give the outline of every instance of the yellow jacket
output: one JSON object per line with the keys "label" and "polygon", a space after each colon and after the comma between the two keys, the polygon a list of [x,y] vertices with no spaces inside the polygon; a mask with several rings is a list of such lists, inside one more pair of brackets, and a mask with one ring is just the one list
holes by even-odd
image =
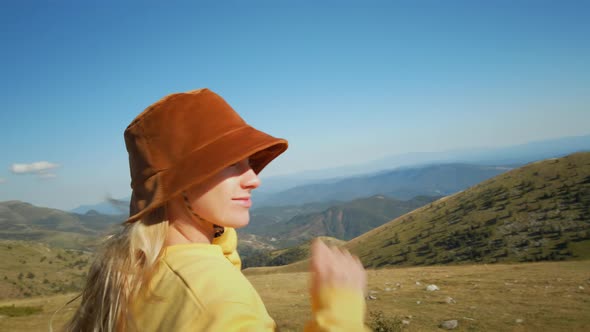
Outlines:
{"label": "yellow jacket", "polygon": [[[235,230],[227,227],[225,233],[211,244],[196,243],[170,246],[166,248],[151,283],[149,292],[135,299],[132,304],[132,313],[128,320],[128,325],[131,330],[144,331],[274,331],[276,326],[255,289],[240,271],[241,263],[236,250],[237,240]],[[306,324],[305,331],[366,331],[364,325],[365,303],[361,292],[343,289],[322,289],[312,305],[313,316],[311,321]]]}

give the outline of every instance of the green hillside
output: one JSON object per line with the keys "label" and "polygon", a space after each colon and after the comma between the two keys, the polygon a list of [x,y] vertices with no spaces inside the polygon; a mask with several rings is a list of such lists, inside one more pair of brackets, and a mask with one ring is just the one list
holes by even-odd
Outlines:
{"label": "green hillside", "polygon": [[[246,228],[238,230],[238,232],[242,232],[242,231],[253,234],[264,234],[267,229],[275,225],[289,220],[298,215],[310,214],[323,211],[331,207],[343,203],[338,201],[327,201],[329,202],[310,203],[299,205],[270,206],[251,209],[250,214],[250,223]],[[256,196],[254,196],[254,205],[256,205]]]}
{"label": "green hillside", "polygon": [[[348,242],[345,247],[360,257],[366,267],[371,268],[390,266],[399,266],[468,263],[524,262],[554,260],[590,259],[590,152],[572,154],[563,158],[546,160],[530,164],[493,178],[457,194],[443,198],[395,219]],[[287,265],[251,268],[243,272],[248,275],[299,272],[308,270],[308,260],[301,260]]]}
{"label": "green hillside", "polygon": [[396,219],[349,242],[346,246],[362,259],[363,263],[370,268],[392,265],[422,265],[473,262],[493,263],[498,262],[520,262],[549,260],[590,259],[590,152],[572,154],[563,158],[546,160],[530,164],[493,178],[457,194],[439,200]]}
{"label": "green hillside", "polygon": [[13,240],[36,241],[62,248],[71,249],[88,250],[95,246],[100,236],[110,231],[123,220],[122,216],[116,216],[104,215],[91,211],[83,215],[65,212],[60,210],[35,206],[21,201],[0,202],[0,240]]}
{"label": "green hillside", "polygon": [[80,290],[84,282],[87,271],[91,263],[91,253],[77,250],[69,250],[51,247],[45,244],[34,242],[1,240],[0,245],[0,260],[2,264],[0,268],[0,298],[16,298],[64,293]]}
{"label": "green hillside", "polygon": [[[272,260],[269,265],[273,266],[284,265],[310,257],[311,240],[307,242],[297,246],[284,249],[275,250],[270,253],[270,256]],[[346,241],[331,237],[323,236],[318,237],[326,244],[330,246],[343,246],[346,242]]]}
{"label": "green hillside", "polygon": [[299,245],[319,236],[327,236],[345,240],[349,240],[374,228],[390,220],[431,202],[437,198],[421,196],[408,201],[397,200],[380,195],[359,199],[329,207],[324,211],[297,215],[285,222],[281,222],[264,228],[247,229],[247,231],[273,241],[275,246],[283,248]]}
{"label": "green hillside", "polygon": [[[239,252],[242,259],[242,266],[244,269],[252,267],[269,266],[282,266],[306,259],[310,257],[310,250],[311,242],[309,241],[297,246],[284,249],[272,250],[254,250],[249,247],[240,246]],[[321,236],[320,239],[325,243],[331,246],[342,246],[347,242],[331,237]]]}

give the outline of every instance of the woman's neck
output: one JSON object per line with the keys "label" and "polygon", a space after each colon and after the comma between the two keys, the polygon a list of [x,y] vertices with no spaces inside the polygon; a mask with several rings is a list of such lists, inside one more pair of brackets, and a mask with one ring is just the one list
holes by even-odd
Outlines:
{"label": "woman's neck", "polygon": [[166,238],[165,245],[168,246],[178,244],[201,243],[206,243],[211,244],[214,237],[214,228],[212,224],[203,219],[198,219],[187,212],[186,208],[181,204],[173,204],[179,202],[172,202],[167,208],[170,226]]}
{"label": "woman's neck", "polygon": [[178,244],[201,243],[206,243],[211,244],[213,237],[213,228],[209,233],[202,230],[189,223],[180,222],[176,220],[170,223],[170,227],[168,231],[165,243],[166,246],[174,245]]}

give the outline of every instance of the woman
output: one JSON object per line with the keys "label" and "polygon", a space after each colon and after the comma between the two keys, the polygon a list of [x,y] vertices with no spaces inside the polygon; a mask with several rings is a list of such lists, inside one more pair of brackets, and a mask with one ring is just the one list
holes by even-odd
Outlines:
{"label": "woman", "polygon": [[[108,240],[90,270],[81,305],[67,327],[69,331],[270,331],[276,328],[256,291],[240,271],[241,263],[236,250],[237,240],[235,229],[249,224],[250,193],[260,185],[258,174],[267,164],[287,149],[287,141],[270,136],[247,125],[235,111],[219,96],[206,88],[167,96],[146,109],[125,130],[125,138],[130,164],[132,195],[129,216],[122,231]],[[365,273],[359,261],[347,252],[328,248],[319,241],[312,244],[311,291],[313,316],[306,326],[308,331],[363,331]]]}

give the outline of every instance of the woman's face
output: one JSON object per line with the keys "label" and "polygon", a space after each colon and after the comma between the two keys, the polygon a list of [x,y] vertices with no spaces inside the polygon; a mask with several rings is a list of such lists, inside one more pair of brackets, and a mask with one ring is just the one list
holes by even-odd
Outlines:
{"label": "woman's face", "polygon": [[249,164],[249,159],[245,159],[235,164],[227,167],[209,179],[201,188],[207,188],[205,192],[199,195],[197,189],[188,191],[187,193],[193,209],[198,215],[207,221],[225,227],[239,228],[247,225],[249,221],[249,209],[252,205],[251,196],[251,191],[260,185],[260,179],[252,169]]}

